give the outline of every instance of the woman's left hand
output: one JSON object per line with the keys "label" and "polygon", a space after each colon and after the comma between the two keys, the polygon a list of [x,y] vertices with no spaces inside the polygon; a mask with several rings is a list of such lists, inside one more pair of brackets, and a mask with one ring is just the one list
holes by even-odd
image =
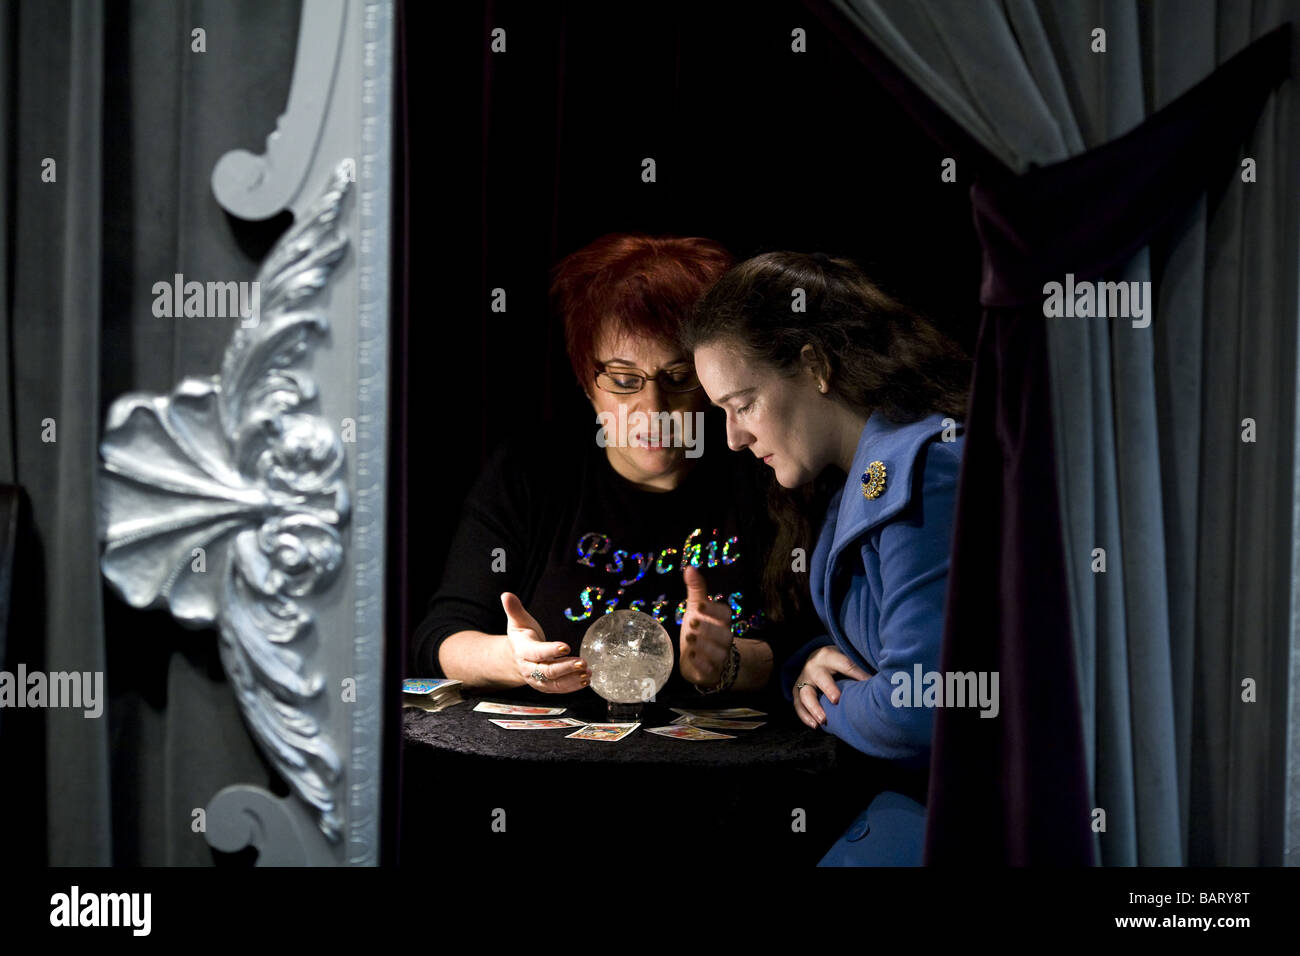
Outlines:
{"label": "woman's left hand", "polygon": [[819,648],[808,657],[794,685],[793,702],[796,714],[803,723],[813,729],[826,724],[826,716],[819,702],[819,694],[825,694],[833,705],[839,703],[840,692],[836,679],[837,674],[858,681],[870,679],[874,674],[860,668],[835,646],[830,645]]}
{"label": "woman's left hand", "polygon": [[709,600],[704,574],[693,566],[688,565],[684,573],[687,592],[687,606],[682,619],[679,643],[679,667],[683,677],[694,684],[705,686],[716,684],[721,678],[725,669],[733,640],[730,627],[731,611],[729,605]]}

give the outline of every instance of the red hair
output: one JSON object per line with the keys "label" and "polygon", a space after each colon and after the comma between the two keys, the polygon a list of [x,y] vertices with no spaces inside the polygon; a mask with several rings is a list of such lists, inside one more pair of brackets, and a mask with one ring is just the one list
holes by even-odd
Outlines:
{"label": "red hair", "polygon": [[564,319],[566,347],[575,375],[585,391],[596,373],[596,342],[602,333],[640,335],[677,343],[682,324],[695,303],[732,264],[733,258],[721,244],[705,238],[652,237],[639,234],[611,233],[564,257],[553,269],[550,293],[553,307]]}

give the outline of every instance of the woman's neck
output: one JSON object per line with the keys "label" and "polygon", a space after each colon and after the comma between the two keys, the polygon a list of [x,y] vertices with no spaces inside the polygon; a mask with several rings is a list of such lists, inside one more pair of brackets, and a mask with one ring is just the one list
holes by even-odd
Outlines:
{"label": "woman's neck", "polygon": [[853,471],[853,464],[870,412],[858,410],[836,402],[837,421],[834,434],[839,441],[834,460],[838,467],[847,475]]}
{"label": "woman's neck", "polygon": [[631,468],[628,462],[614,453],[614,449],[611,445],[605,449],[606,459],[615,473],[641,491],[656,493],[665,493],[676,490],[690,473],[698,459],[683,459],[680,467],[672,471],[657,475],[648,478]]}

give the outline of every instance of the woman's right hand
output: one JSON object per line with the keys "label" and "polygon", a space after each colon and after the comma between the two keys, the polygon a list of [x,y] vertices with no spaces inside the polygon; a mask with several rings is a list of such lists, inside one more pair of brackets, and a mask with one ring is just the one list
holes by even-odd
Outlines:
{"label": "woman's right hand", "polygon": [[586,687],[591,682],[586,662],[579,657],[569,656],[569,648],[561,642],[546,642],[542,627],[524,608],[518,597],[509,591],[501,594],[502,604],[507,617],[507,637],[518,672],[526,685],[545,693],[569,693]]}
{"label": "woman's right hand", "polygon": [[819,701],[820,694],[824,692],[833,704],[838,704],[840,691],[835,678],[836,673],[857,680],[867,680],[873,675],[861,669],[836,647],[828,645],[817,649],[807,659],[795,683],[793,701],[797,716],[803,723],[812,728],[825,724],[826,718]]}

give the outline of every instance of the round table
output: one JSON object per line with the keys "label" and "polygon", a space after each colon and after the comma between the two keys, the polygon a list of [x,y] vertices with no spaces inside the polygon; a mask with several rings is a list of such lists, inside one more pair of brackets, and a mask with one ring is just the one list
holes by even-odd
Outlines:
{"label": "round table", "polygon": [[[434,714],[405,707],[403,735],[407,743],[462,754],[530,761],[569,761],[596,763],[695,765],[721,768],[760,765],[812,772],[830,771],[835,764],[837,739],[826,733],[812,730],[798,721],[789,702],[736,694],[724,699],[682,696],[645,703],[640,728],[621,740],[609,742],[566,739],[566,730],[512,731],[491,724],[490,719],[521,719],[472,710],[478,700],[566,708],[564,715],[589,723],[608,722],[606,702],[589,692],[562,697],[539,694],[501,694],[464,692],[465,702]],[[699,741],[674,739],[644,732],[647,727],[669,726],[678,715],[672,708],[713,710],[728,707],[747,707],[764,711],[766,716],[742,719],[765,722],[756,730],[720,732],[733,733],[736,739]]]}
{"label": "round table", "polygon": [[[727,696],[667,695],[647,704],[639,729],[615,742],[568,739],[569,729],[512,731],[491,724],[491,719],[521,719],[472,710],[479,700],[567,708],[563,715],[590,723],[607,721],[606,703],[589,690],[562,697],[527,691],[483,693],[461,690],[466,701],[436,713],[403,709],[402,863],[412,865],[434,852],[468,856],[483,864],[536,865],[540,860],[624,847],[642,848],[646,859],[698,864],[702,856],[729,861],[814,865],[865,804],[854,782],[861,757],[830,734],[801,725],[790,704],[779,697],[737,694]],[[763,728],[733,732],[736,739],[695,741],[646,734],[645,727],[669,725],[676,714],[670,708],[716,709],[740,705],[765,711]]]}

